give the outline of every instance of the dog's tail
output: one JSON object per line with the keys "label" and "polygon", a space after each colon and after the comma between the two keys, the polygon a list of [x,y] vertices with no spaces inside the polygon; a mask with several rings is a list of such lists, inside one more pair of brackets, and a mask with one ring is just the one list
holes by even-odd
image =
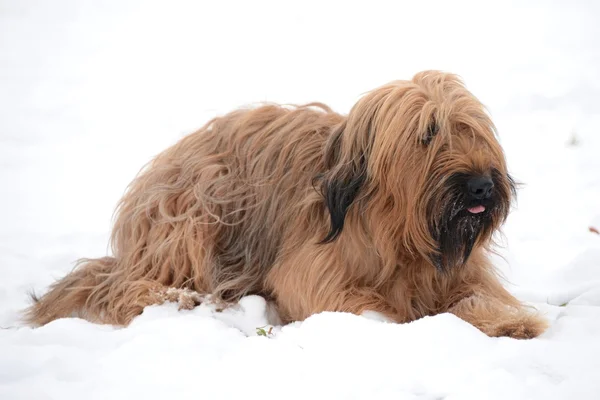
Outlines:
{"label": "dog's tail", "polygon": [[44,325],[58,318],[77,316],[92,320],[100,321],[102,317],[102,298],[108,299],[97,291],[104,291],[108,293],[110,288],[107,282],[116,263],[116,259],[111,257],[103,257],[105,258],[80,260],[74,270],[65,277],[51,285],[48,292],[39,298],[33,292],[31,296],[33,303],[25,312],[24,319],[26,323],[36,326]]}

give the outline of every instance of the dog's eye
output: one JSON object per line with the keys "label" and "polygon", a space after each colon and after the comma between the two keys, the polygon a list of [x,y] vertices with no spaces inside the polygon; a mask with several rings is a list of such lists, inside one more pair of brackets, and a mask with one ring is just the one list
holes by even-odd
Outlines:
{"label": "dog's eye", "polygon": [[428,145],[429,145],[433,138],[438,132],[439,128],[435,122],[433,122],[428,126],[427,131],[425,135],[422,140],[423,145],[427,146]]}

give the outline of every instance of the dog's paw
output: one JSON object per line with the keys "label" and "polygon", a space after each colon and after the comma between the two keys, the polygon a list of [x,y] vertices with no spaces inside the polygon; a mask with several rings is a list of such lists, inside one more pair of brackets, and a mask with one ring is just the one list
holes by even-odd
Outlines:
{"label": "dog's paw", "polygon": [[204,300],[204,296],[203,296],[197,292],[187,289],[183,289],[180,294],[178,298],[179,310],[190,310],[201,304]]}
{"label": "dog's paw", "polygon": [[159,289],[151,292],[151,304],[162,304],[166,302],[178,303],[178,310],[190,310],[201,304],[204,300],[205,297],[199,293],[187,288],[160,287]]}
{"label": "dog's paw", "polygon": [[487,334],[494,337],[509,337],[517,339],[531,339],[539,336],[547,329],[548,324],[542,317],[535,315],[527,315],[507,319],[489,327]]}

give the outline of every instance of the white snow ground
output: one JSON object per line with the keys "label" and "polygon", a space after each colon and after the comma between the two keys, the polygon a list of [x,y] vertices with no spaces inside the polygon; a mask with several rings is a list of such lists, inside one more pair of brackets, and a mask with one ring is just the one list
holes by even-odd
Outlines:
{"label": "white snow ground", "polygon": [[[268,2],[30,1],[0,1],[0,327],[0,399],[305,399],[309,398],[418,399],[600,399],[600,237],[587,229],[600,226],[600,8],[596,2],[389,2]],[[525,184],[506,228],[505,260],[497,259],[515,294],[546,312],[552,327],[536,340],[491,339],[452,315],[440,315],[404,325],[389,324],[347,314],[324,313],[295,324],[275,328],[269,337],[256,336],[256,328],[268,325],[263,300],[254,296],[244,299],[238,308],[218,314],[206,306],[180,313],[173,304],[149,308],[126,329],[95,325],[76,319],[59,320],[37,330],[18,325],[18,312],[27,304],[26,291],[39,290],[71,269],[76,258],[106,255],[111,212],[126,185],[149,158],[217,114],[245,104],[263,100],[294,103],[320,100],[345,113],[362,92],[394,79],[407,79],[420,69],[443,69],[461,74],[471,90],[487,104],[497,124],[513,175]]]}

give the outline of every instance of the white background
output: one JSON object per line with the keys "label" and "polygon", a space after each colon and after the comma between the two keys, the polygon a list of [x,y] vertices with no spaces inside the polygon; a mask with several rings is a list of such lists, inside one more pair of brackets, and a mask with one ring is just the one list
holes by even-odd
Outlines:
{"label": "white background", "polygon": [[[598,398],[600,366],[600,237],[587,229],[600,226],[600,9],[598,2],[422,1],[399,2],[251,1],[0,1],[0,297],[0,345],[0,398],[5,399],[157,397],[200,398],[212,393],[217,398],[293,398],[298,397],[466,399],[499,398]],[[395,79],[409,79],[421,69],[439,69],[457,73],[488,108],[497,125],[512,174],[524,184],[505,230],[503,259],[497,260],[515,294],[541,309],[552,321],[552,327],[542,338],[528,342],[488,338],[453,317],[444,315],[401,326],[380,323],[348,315],[318,315],[301,324],[276,329],[275,338],[247,337],[266,322],[260,298],[249,298],[242,309],[218,316],[207,307],[179,314],[171,306],[153,307],[128,329],[102,327],[75,320],[59,320],[41,329],[18,328],[18,311],[26,305],[27,290],[43,291],[45,286],[71,269],[76,258],[105,256],[113,208],[136,172],[156,154],[213,117],[240,106],[263,101],[291,103],[322,101],[345,114],[363,92]]]}

